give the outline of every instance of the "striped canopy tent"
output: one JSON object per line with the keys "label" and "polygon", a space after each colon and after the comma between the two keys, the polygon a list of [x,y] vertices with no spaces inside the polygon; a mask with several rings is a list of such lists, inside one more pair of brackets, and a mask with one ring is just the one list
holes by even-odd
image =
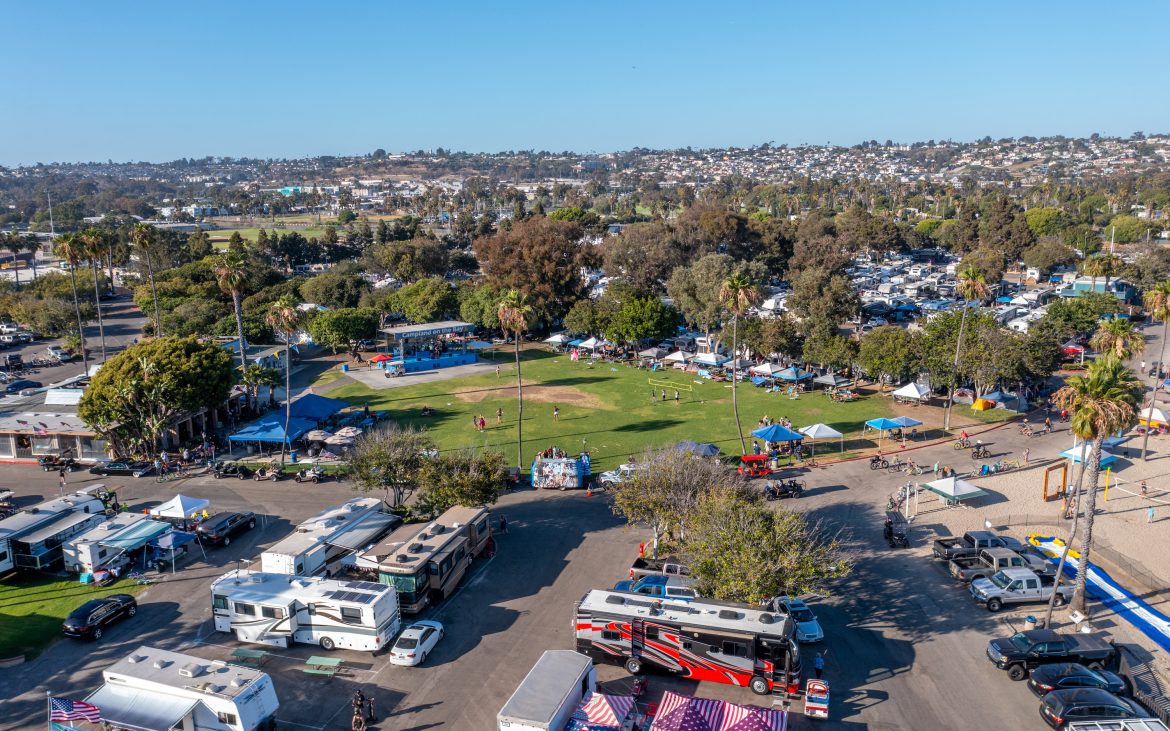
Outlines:
{"label": "striped canopy tent", "polygon": [[595,692],[588,694],[571,717],[564,731],[606,731],[620,728],[634,706],[634,697],[610,695]]}
{"label": "striped canopy tent", "polygon": [[704,698],[682,696],[671,692],[665,692],[649,731],[787,731],[787,712]]}

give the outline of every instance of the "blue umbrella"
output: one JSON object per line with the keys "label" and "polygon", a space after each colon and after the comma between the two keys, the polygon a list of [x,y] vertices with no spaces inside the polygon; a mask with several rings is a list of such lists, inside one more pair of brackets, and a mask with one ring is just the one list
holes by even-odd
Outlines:
{"label": "blue umbrella", "polygon": [[718,455],[721,450],[716,446],[709,443],[699,443],[687,440],[679,443],[676,448],[686,451],[689,451],[700,457],[712,457]]}
{"label": "blue umbrella", "polygon": [[804,435],[798,432],[778,424],[773,424],[766,427],[761,428],[751,432],[751,435],[769,442],[773,442],[796,441],[803,440]]}

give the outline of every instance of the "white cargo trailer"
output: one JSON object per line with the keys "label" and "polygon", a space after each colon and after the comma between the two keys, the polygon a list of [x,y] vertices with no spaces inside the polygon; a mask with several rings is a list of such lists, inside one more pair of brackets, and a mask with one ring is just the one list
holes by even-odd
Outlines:
{"label": "white cargo trailer", "polygon": [[567,650],[549,650],[544,653],[497,715],[498,731],[562,731],[585,697],[596,690],[596,674],[591,658],[576,652]]}

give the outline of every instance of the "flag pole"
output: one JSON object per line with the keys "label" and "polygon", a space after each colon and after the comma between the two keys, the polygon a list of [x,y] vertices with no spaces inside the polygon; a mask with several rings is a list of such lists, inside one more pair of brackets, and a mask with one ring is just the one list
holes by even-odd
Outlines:
{"label": "flag pole", "polygon": [[51,700],[51,690],[46,690],[47,715],[47,719],[48,727],[49,731],[53,731],[53,724],[51,720],[52,707]]}

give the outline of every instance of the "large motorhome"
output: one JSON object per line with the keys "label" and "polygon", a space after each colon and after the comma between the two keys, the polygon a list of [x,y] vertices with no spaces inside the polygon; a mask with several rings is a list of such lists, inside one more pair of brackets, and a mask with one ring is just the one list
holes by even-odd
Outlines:
{"label": "large motorhome", "polygon": [[174,530],[170,523],[150,519],[147,514],[124,512],[115,515],[65,542],[62,547],[65,570],[81,573],[90,573],[104,567],[124,564],[131,554],[142,549],[150,542]]}
{"label": "large motorhome", "polygon": [[358,566],[376,567],[379,582],[396,587],[403,613],[417,613],[433,601],[440,601],[451,595],[466,572],[471,560],[485,550],[491,537],[490,517],[487,508],[455,506],[430,523],[401,526],[379,544],[363,553]]}
{"label": "large motorhome", "polygon": [[277,727],[275,718],[279,703],[269,675],[256,669],[145,646],[141,646],[101,673],[105,684],[84,700],[100,709],[102,720],[107,729],[215,729],[219,731],[271,731]]}
{"label": "large motorhome", "polygon": [[399,631],[400,615],[396,592],[392,587],[372,582],[346,581],[239,570],[232,570],[212,583],[212,610],[215,630],[234,634],[239,641],[283,647],[293,642],[317,644],[327,651],[336,648],[372,651],[384,648]]}
{"label": "large motorhome", "polygon": [[62,544],[70,538],[91,528],[104,518],[104,506],[100,499],[83,492],[73,494],[43,502],[25,509],[0,521],[0,576],[17,568],[40,570],[53,567],[62,557]]}
{"label": "large motorhome", "polygon": [[338,506],[329,508],[301,523],[294,532],[264,551],[261,556],[261,572],[308,576],[330,571],[335,563],[356,551],[374,543],[401,522],[401,517],[385,512],[383,501],[372,498],[354,498]]}
{"label": "large motorhome", "polygon": [[787,615],[749,606],[702,600],[687,602],[664,601],[604,590],[591,590],[577,605],[575,622],[576,650],[597,660],[622,663],[629,672],[636,674],[651,666],[686,677],[747,687],[761,695],[776,691],[796,692],[800,684],[799,650],[794,637],[794,624]]}

